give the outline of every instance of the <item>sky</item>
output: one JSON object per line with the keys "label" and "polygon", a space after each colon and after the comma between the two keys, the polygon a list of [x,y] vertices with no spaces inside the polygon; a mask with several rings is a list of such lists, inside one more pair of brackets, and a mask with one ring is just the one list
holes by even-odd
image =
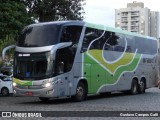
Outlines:
{"label": "sky", "polygon": [[86,5],[84,6],[85,16],[84,15],[85,19],[84,20],[88,22],[94,23],[101,24],[112,27],[115,27],[115,9],[125,8],[127,7],[127,3],[133,3],[133,1],[142,2],[144,3],[144,7],[146,7],[150,9],[152,11],[159,11],[160,13],[160,0],[87,0],[85,1]]}

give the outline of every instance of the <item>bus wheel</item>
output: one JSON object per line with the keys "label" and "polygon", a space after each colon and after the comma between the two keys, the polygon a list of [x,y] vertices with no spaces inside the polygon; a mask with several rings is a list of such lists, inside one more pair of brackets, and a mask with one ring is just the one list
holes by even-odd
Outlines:
{"label": "bus wheel", "polygon": [[50,100],[50,98],[40,97],[39,98],[40,100],[44,102],[46,102]]}
{"label": "bus wheel", "polygon": [[2,88],[1,92],[2,96],[9,96],[9,92],[8,88]]}
{"label": "bus wheel", "polygon": [[133,95],[137,94],[138,92],[138,84],[136,80],[134,78],[132,81],[130,93]]}
{"label": "bus wheel", "polygon": [[81,101],[85,100],[86,96],[86,89],[84,83],[80,82],[79,82],[76,89],[76,94],[77,95],[73,96],[74,101],[80,102]]}
{"label": "bus wheel", "polygon": [[145,81],[146,80],[142,79],[139,84],[139,87],[138,92],[141,93],[145,93],[146,83],[145,85]]}

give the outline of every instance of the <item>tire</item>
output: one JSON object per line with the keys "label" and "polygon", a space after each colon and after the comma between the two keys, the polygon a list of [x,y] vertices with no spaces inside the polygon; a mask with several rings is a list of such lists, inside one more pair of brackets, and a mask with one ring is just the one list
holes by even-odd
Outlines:
{"label": "tire", "polygon": [[145,81],[146,80],[142,79],[139,84],[139,87],[138,92],[141,94],[145,93],[146,85]]}
{"label": "tire", "polygon": [[44,102],[46,102],[50,100],[50,98],[40,97],[39,98],[40,100]]}
{"label": "tire", "polygon": [[130,94],[134,95],[138,93],[138,84],[136,80],[134,78],[132,81],[131,87]]}
{"label": "tire", "polygon": [[78,102],[82,101],[86,99],[87,95],[86,87],[85,87],[84,83],[80,82],[79,82],[76,89],[76,95],[72,97],[74,101]]}
{"label": "tire", "polygon": [[8,88],[2,88],[1,92],[2,96],[9,96],[9,92]]}

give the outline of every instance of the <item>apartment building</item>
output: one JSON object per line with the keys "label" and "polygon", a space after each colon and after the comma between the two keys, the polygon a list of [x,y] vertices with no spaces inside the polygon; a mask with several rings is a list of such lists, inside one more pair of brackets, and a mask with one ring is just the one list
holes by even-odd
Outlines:
{"label": "apartment building", "polygon": [[121,29],[133,32],[140,33],[140,34],[154,37],[159,38],[159,12],[151,11],[149,8],[145,7],[144,8],[144,3],[140,2],[138,2],[134,1],[133,3],[129,3],[127,4],[127,8],[123,8],[117,9],[115,11],[115,25],[116,27],[120,27]]}

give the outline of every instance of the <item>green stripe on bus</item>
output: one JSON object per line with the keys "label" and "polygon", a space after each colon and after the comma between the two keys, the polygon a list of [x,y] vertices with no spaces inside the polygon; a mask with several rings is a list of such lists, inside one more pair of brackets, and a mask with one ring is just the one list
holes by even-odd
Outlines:
{"label": "green stripe on bus", "polygon": [[[89,84],[91,84],[91,86],[89,86],[88,91],[90,93],[96,93],[101,86],[104,85],[109,84],[107,85],[116,84],[114,83],[118,82],[119,78],[123,73],[128,72],[132,72],[137,66],[140,60],[141,56],[140,54],[136,54],[135,57],[131,63],[125,66],[122,66],[118,68],[114,74],[109,73],[106,69],[105,69],[98,63],[93,59],[85,53],[84,56],[84,73],[85,73],[84,75],[87,79]],[[93,81],[99,81],[97,82],[91,82]],[[96,76],[99,75],[99,77]]]}
{"label": "green stripe on bus", "polygon": [[14,78],[13,77],[13,82],[14,82],[19,85],[26,86],[32,86],[33,85],[32,81],[24,81]]}

